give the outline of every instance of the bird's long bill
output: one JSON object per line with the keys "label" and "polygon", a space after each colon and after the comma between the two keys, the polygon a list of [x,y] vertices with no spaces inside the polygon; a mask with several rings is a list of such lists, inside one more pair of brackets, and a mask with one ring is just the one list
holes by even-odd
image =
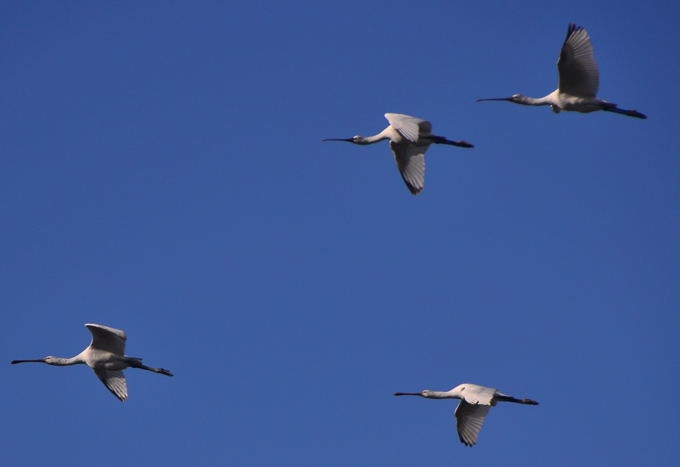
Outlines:
{"label": "bird's long bill", "polygon": [[327,139],[322,139],[322,142],[331,141],[340,141],[351,142],[354,140],[351,138],[325,138]]}
{"label": "bird's long bill", "polygon": [[414,393],[400,392],[396,392],[395,391],[394,396],[419,396],[422,394],[420,393]]}
{"label": "bird's long bill", "polygon": [[25,360],[13,360],[9,363],[14,364],[30,362],[44,362],[44,359],[29,359]]}
{"label": "bird's long bill", "polygon": [[510,97],[502,97],[498,98],[482,98],[476,99],[476,102],[489,101],[510,101],[513,99]]}

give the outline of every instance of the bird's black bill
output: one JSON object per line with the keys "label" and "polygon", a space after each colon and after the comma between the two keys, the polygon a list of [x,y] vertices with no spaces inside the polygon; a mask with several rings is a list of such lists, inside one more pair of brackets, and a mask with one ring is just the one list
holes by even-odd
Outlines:
{"label": "bird's black bill", "polygon": [[44,362],[44,359],[31,359],[27,360],[13,360],[9,363],[11,364],[14,364],[30,362]]}
{"label": "bird's black bill", "polygon": [[510,97],[502,97],[500,98],[482,98],[476,99],[475,103],[476,102],[489,101],[510,101],[513,99]]}
{"label": "bird's black bill", "polygon": [[420,393],[412,393],[400,392],[396,392],[395,391],[394,396],[419,396],[422,394]]}
{"label": "bird's black bill", "polygon": [[327,139],[322,139],[322,142],[331,141],[340,141],[349,142],[353,142],[353,138],[325,138]]}

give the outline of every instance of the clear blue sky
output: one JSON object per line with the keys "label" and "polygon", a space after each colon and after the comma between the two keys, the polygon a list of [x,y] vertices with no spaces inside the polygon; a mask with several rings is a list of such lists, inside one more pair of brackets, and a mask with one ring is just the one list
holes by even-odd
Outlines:
{"label": "clear blue sky", "polygon": [[[129,400],[121,405],[86,367],[0,366],[0,464],[10,466],[224,465],[229,466],[678,466],[680,325],[680,160],[678,155],[680,56],[677,2],[571,2],[568,9],[540,1],[516,2],[61,2],[4,2],[0,8],[0,168],[2,359],[76,355],[90,341],[85,322],[104,323],[128,331],[128,354],[174,371],[174,378],[128,369]],[[541,97],[556,88],[555,62],[569,22],[581,24],[590,31],[601,73],[600,97],[650,115],[645,121],[607,113],[573,114],[501,103],[475,103],[473,99],[522,93]],[[385,127],[384,112],[406,113],[432,120],[436,133],[476,144],[472,151],[439,145],[429,150],[426,188],[418,198],[410,195],[397,173],[387,143],[367,147],[320,142],[320,138],[373,134]],[[537,408],[504,404],[493,409],[474,449],[459,444],[452,414],[455,402],[392,397],[392,392],[448,388],[471,381],[542,402]]]}

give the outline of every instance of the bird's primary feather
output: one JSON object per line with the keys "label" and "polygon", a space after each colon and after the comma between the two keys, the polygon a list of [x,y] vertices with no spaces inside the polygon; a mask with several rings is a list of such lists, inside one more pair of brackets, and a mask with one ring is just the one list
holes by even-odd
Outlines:
{"label": "bird's primary feather", "polygon": [[104,384],[120,401],[124,401],[128,396],[127,386],[125,377],[122,371],[118,370],[111,370],[99,368],[93,370],[97,376]]}
{"label": "bird's primary feather", "polygon": [[593,48],[587,31],[582,27],[570,24],[568,28],[567,36],[561,50],[560,57],[558,61],[559,81],[558,87],[560,92],[579,97],[596,97],[599,86],[599,73],[597,64],[594,58]]}
{"label": "bird's primary feather", "polygon": [[390,142],[390,147],[403,180],[412,194],[417,194],[424,188],[425,166],[425,160],[424,155],[429,145],[423,146],[418,146],[414,144],[406,142],[398,143]]}
{"label": "bird's primary feather", "polygon": [[468,446],[472,446],[476,444],[479,433],[483,426],[485,418],[490,408],[490,405],[472,404],[463,399],[454,411],[457,421],[457,430],[461,442]]}

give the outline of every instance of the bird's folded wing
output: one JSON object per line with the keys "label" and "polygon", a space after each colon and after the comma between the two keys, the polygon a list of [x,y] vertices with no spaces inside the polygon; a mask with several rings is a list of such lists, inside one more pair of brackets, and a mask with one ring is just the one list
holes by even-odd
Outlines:
{"label": "bird's folded wing", "polygon": [[424,154],[428,146],[419,146],[409,143],[396,143],[390,142],[390,146],[394,155],[397,166],[404,181],[412,194],[418,194],[424,187],[425,165]]}
{"label": "bird's folded wing", "polygon": [[465,400],[461,400],[454,412],[457,419],[457,429],[459,436],[461,442],[468,446],[472,446],[476,444],[478,435],[483,425],[485,417],[488,413],[490,407],[487,405],[468,404]]}
{"label": "bird's folded wing", "polygon": [[420,134],[429,134],[431,131],[431,123],[419,118],[401,114],[387,113],[386,112],[385,117],[393,128],[404,138],[408,141],[414,143],[418,141]]}
{"label": "bird's folded wing", "polygon": [[592,45],[587,31],[583,28],[572,24],[568,29],[567,37],[562,47],[558,62],[559,80],[559,90],[571,95],[581,97],[595,97],[598,91],[599,83],[599,71],[594,57]]}
{"label": "bird's folded wing", "polygon": [[93,348],[107,351],[119,355],[124,355],[126,339],[126,333],[122,330],[98,324],[89,323],[85,325],[90,331],[93,337],[90,346]]}
{"label": "bird's folded wing", "polygon": [[128,393],[125,376],[122,371],[117,370],[95,369],[94,371],[97,376],[112,393],[121,401],[125,401],[128,395]]}
{"label": "bird's folded wing", "polygon": [[493,400],[496,393],[496,389],[478,385],[466,383],[462,393],[462,397],[467,403],[475,405],[475,404],[490,405],[488,406],[495,405]]}

